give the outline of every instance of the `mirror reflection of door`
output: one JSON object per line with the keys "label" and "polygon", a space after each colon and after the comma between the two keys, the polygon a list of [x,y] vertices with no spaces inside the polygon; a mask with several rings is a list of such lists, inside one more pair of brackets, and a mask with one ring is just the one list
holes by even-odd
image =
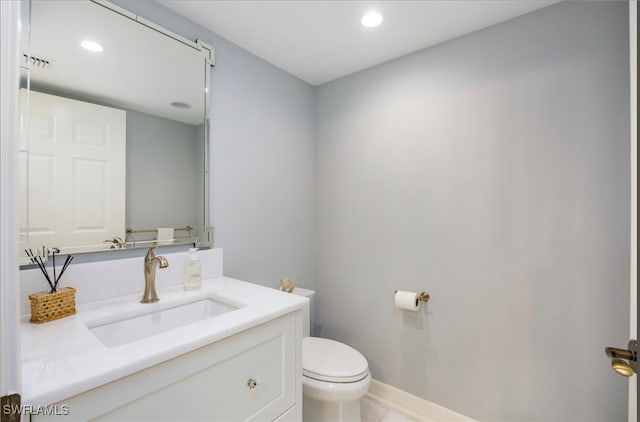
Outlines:
{"label": "mirror reflection of door", "polygon": [[[30,113],[29,119],[21,111],[21,121],[30,123],[21,131],[21,143],[26,144],[26,134],[29,135],[28,152],[21,152],[21,166],[28,169],[28,180],[20,180],[23,187],[20,191],[25,197],[19,201],[20,230],[27,242],[24,246],[35,251],[45,245],[49,247],[65,246],[65,252],[72,252],[74,246],[103,244],[104,240],[117,236],[125,238],[125,189],[126,111],[37,92],[21,90],[21,104],[27,104],[24,96],[29,95]],[[20,150],[27,151],[26,145]]]}
{"label": "mirror reflection of door", "polygon": [[[29,262],[24,253],[26,234],[31,238],[28,248],[59,247],[65,254],[108,250],[114,245],[103,241],[120,238],[127,242],[125,248],[146,247],[156,241],[160,228],[175,228],[172,244],[196,244],[200,247],[211,246],[208,209],[208,133],[205,128],[209,74],[214,50],[201,42],[187,40],[148,22],[114,4],[84,0],[29,1],[30,37],[21,44],[22,63],[29,71],[21,74],[21,86],[31,90],[35,96],[40,93],[119,110],[126,113],[125,148],[126,161],[122,168],[124,187],[117,192],[108,185],[115,182],[115,167],[111,163],[107,173],[87,156],[83,168],[74,171],[86,173],[74,180],[60,175],[52,176],[51,159],[34,149],[47,144],[36,139],[22,145],[19,169],[21,184],[18,190],[20,196],[20,254],[22,264]],[[49,127],[35,116],[30,116],[32,136]],[[53,204],[53,199],[66,202],[69,214],[60,212]],[[111,214],[111,210],[120,209],[124,204],[124,224]],[[51,219],[69,219],[64,229],[54,228]],[[56,236],[61,231],[75,233],[73,238]],[[28,105],[21,101],[24,114]],[[98,186],[89,186],[90,181],[96,181]],[[40,205],[46,197],[48,206]]]}

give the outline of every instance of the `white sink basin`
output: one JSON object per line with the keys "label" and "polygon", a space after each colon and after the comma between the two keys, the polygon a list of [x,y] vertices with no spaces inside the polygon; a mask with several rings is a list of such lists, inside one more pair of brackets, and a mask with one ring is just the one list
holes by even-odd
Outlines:
{"label": "white sink basin", "polygon": [[86,323],[92,333],[107,347],[115,347],[132,342],[207,319],[238,309],[239,308],[212,298],[202,298],[191,302],[156,308],[156,304],[143,306],[154,306],[154,309],[142,314],[116,320]]}

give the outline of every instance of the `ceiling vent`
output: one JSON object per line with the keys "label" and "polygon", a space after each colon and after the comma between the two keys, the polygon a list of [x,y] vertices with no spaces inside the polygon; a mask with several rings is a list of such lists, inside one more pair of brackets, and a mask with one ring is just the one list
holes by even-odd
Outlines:
{"label": "ceiling vent", "polygon": [[48,68],[51,63],[51,61],[47,59],[41,57],[33,56],[34,55],[29,56],[28,54],[23,54],[23,60],[24,64],[29,66],[33,68],[45,69]]}

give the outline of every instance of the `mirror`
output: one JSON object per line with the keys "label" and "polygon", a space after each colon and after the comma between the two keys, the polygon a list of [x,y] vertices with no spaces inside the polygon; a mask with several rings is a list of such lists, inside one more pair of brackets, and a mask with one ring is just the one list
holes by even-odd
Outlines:
{"label": "mirror", "polygon": [[214,50],[199,42],[191,42],[110,3],[87,1],[34,1],[30,3],[30,42],[23,46],[20,112],[19,184],[20,252],[28,249],[45,256],[52,247],[64,253],[72,253],[173,244],[195,244],[199,247],[210,247],[212,243],[208,204],[208,88]]}

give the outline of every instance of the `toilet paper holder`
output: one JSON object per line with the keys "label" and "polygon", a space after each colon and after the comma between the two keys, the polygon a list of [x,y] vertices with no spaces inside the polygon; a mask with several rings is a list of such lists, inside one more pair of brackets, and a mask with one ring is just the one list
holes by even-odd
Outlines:
{"label": "toilet paper holder", "polygon": [[[417,306],[417,302],[421,301],[424,302],[428,302],[428,301],[430,298],[429,292],[423,291],[421,292],[420,292],[416,300],[416,304]],[[394,289],[394,294],[398,292],[397,288],[395,291]]]}

